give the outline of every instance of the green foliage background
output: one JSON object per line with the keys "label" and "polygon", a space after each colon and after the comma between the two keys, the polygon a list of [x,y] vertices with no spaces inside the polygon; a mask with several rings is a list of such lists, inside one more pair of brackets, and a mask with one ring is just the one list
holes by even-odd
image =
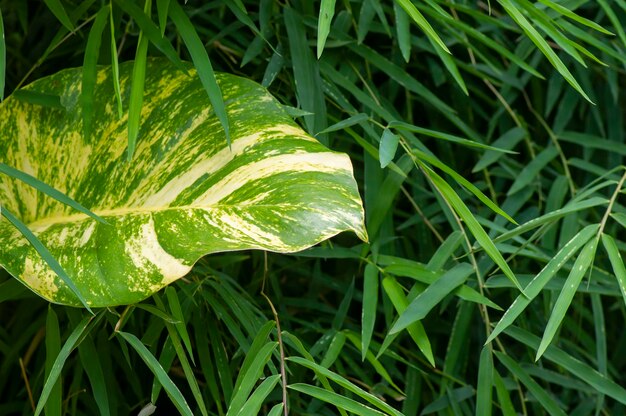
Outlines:
{"label": "green foliage background", "polygon": [[[95,319],[82,310],[48,305],[0,271],[0,414],[31,414],[38,402],[48,414],[136,414],[151,401],[160,415],[184,410],[183,396],[194,414],[280,414],[285,396],[291,415],[378,414],[469,414],[622,414],[625,410],[625,271],[621,258],[626,214],[621,198],[626,150],[623,121],[626,4],[622,0],[460,1],[224,1],[181,3],[209,54],[213,68],[254,79],[291,107],[302,126],[330,147],[350,154],[365,203],[369,245],[345,234],[296,256],[247,251],[204,258],[187,278],[140,304],[97,311]],[[64,68],[83,65],[88,35],[96,14],[107,2],[52,1],[32,2],[0,0],[6,46],[6,95],[28,82]],[[141,28],[114,1],[113,26],[120,61],[134,59]],[[528,303],[526,296],[534,298],[507,329],[485,345],[495,325],[513,302]],[[191,60],[180,33],[169,20],[164,31],[183,59]],[[111,62],[111,46],[106,27],[98,60],[104,65]],[[156,1],[151,18],[158,24],[159,12],[169,1]],[[45,384],[49,374],[57,374],[63,364],[59,382]],[[154,356],[168,373],[155,370]],[[328,38],[322,43],[325,22],[329,24]],[[150,43],[148,55],[161,53]],[[513,151],[504,154],[483,145]],[[69,34],[62,22],[77,29]]]}

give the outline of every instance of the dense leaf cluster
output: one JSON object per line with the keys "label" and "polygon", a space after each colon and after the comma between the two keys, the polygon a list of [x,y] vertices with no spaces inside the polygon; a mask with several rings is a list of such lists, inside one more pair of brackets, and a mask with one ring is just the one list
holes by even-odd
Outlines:
{"label": "dense leaf cluster", "polygon": [[[621,195],[624,181],[623,70],[626,59],[626,6],[622,0],[502,0],[487,2],[430,0],[288,1],[139,2],[49,1],[38,3],[0,0],[6,50],[5,96],[30,81],[70,66],[106,64],[165,53],[198,63],[207,50],[212,68],[255,79],[288,106],[302,126],[326,145],[351,155],[365,205],[369,244],[347,234],[297,255],[249,252],[214,255],[200,261],[188,277],[140,304],[97,311],[94,318],[85,311],[47,305],[5,274],[0,275],[0,414],[30,414],[45,403],[47,414],[135,414],[152,402],[163,412],[221,415],[283,414],[286,402],[291,415],[378,414],[622,414],[626,404],[625,332],[626,270],[619,253],[625,249],[626,212]],[[206,67],[204,86],[218,109],[219,102]]]}

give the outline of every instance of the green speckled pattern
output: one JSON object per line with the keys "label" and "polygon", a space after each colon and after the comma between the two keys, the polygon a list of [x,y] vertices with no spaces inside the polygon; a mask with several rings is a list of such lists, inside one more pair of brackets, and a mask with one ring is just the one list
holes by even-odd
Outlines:
{"label": "green speckled pattern", "polygon": [[[27,89],[60,96],[65,110],[37,106],[9,97],[0,106],[0,161],[32,175],[64,192],[109,222],[104,225],[7,176],[0,176],[0,202],[26,223],[63,266],[91,307],[101,307],[138,302],[186,274],[200,257],[210,253],[248,249],[261,249],[279,252],[297,252],[343,231],[351,230],[366,241],[363,210],[349,158],[344,154],[330,151],[298,127],[280,105],[263,87],[249,80],[226,74],[217,74],[231,124],[232,148],[227,147],[224,133],[191,64],[189,76],[175,69],[168,61],[157,59],[148,62],[141,128],[133,161],[126,162],[127,134],[127,113],[118,119],[110,68],[100,68],[95,95],[92,137],[83,138],[80,102],[81,69],[65,70],[32,83]],[[52,302],[79,306],[77,299],[20,234],[4,218],[0,222],[0,265],[38,294]],[[125,106],[128,101],[132,63],[120,65],[120,81]]]}

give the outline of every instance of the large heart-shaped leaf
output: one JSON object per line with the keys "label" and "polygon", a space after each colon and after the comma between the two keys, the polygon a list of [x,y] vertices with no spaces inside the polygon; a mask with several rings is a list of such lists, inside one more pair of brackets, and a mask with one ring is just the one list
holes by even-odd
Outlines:
{"label": "large heart-shaped leaf", "polygon": [[[227,147],[224,132],[193,69],[186,75],[162,59],[148,62],[142,123],[135,155],[131,162],[126,162],[127,136],[127,114],[118,119],[111,71],[109,67],[98,69],[91,137],[83,137],[80,99],[81,69],[68,69],[27,86],[26,98],[39,94],[60,97],[61,108],[40,106],[18,97],[8,97],[0,106],[0,161],[32,175],[72,197],[109,222],[104,225],[7,176],[0,176],[0,202],[27,224],[61,264],[91,307],[136,303],[187,273],[199,258],[209,253],[248,249],[294,252],[311,246],[342,231],[351,230],[365,240],[363,209],[348,156],[328,150],[298,127],[280,105],[264,88],[250,80],[222,73],[218,77],[231,125],[232,148]],[[0,265],[38,294],[54,303],[80,305],[76,297],[9,222],[0,221]],[[130,86],[131,63],[119,66],[122,95],[127,103]]]}

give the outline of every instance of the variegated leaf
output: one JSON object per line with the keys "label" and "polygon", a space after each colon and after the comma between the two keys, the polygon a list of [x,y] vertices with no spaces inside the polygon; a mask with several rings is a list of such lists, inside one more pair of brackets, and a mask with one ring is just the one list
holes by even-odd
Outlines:
{"label": "variegated leaf", "polygon": [[[198,258],[210,253],[248,249],[294,252],[304,249],[347,229],[366,239],[362,206],[348,155],[330,151],[299,128],[266,89],[247,79],[225,74],[218,75],[231,126],[232,148],[227,147],[224,133],[193,68],[187,76],[164,60],[152,60],[148,63],[141,129],[134,159],[127,163],[127,114],[118,119],[110,67],[99,69],[95,91],[92,137],[83,137],[80,99],[81,69],[69,69],[39,80],[25,89],[60,97],[63,109],[34,105],[10,96],[0,106],[0,160],[57,188],[105,219],[109,224],[102,224],[9,177],[0,176],[0,203],[19,215],[63,266],[91,307],[135,303],[188,273]],[[20,234],[6,221],[0,221],[0,265],[38,294],[55,303],[78,305],[77,299]],[[131,63],[120,65],[121,96],[128,102]]]}

